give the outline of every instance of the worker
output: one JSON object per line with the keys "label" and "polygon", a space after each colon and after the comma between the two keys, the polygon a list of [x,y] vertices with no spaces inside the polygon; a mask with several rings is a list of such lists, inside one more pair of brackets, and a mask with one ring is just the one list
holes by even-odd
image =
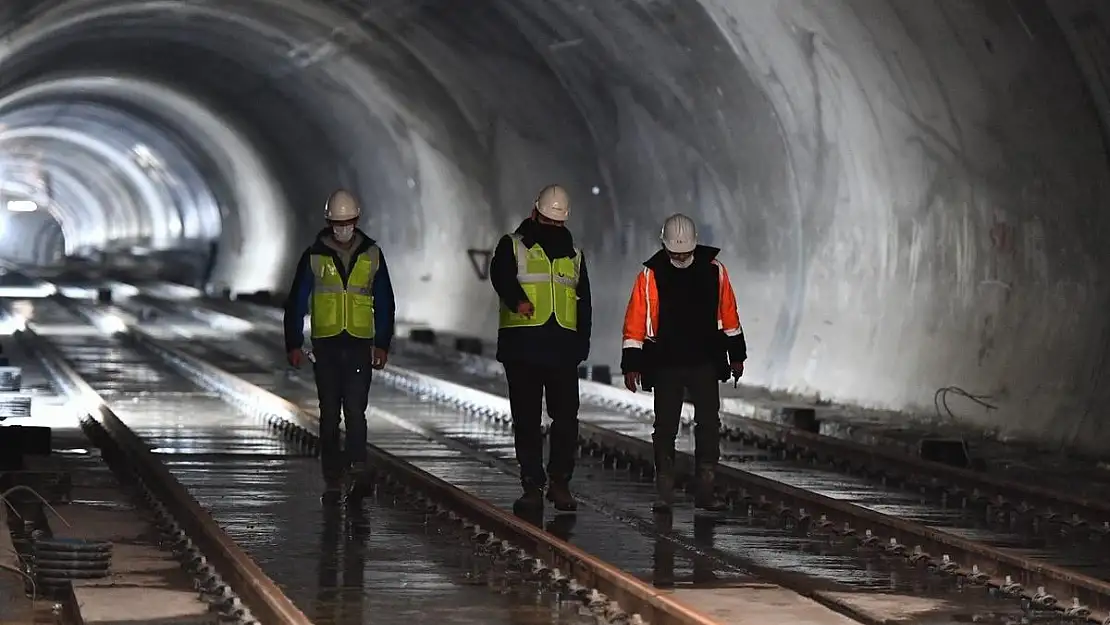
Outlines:
{"label": "worker", "polygon": [[[306,356],[311,357],[319,401],[319,426],[321,462],[325,486],[323,498],[325,504],[360,500],[366,492],[367,431],[366,412],[373,369],[383,369],[386,363],[395,328],[395,306],[394,295],[384,255],[376,242],[357,227],[362,212],[356,197],[346,190],[336,190],[327,201],[324,214],[327,225],[300,257],[286,303],[284,321],[285,345],[290,366],[298,367]],[[311,313],[312,352],[303,350],[305,313]],[[345,426],[345,451],[340,444],[341,410]]]}
{"label": "worker", "polygon": [[[569,487],[577,452],[579,397],[577,366],[589,356],[592,315],[590,288],[585,258],[566,226],[570,208],[568,192],[559,185],[544,186],[534,202],[531,213],[514,232],[500,238],[490,265],[490,279],[500,301],[497,358],[505,368],[514,430],[516,455],[520,467],[523,495],[517,500],[515,508],[532,509],[544,507],[544,490],[557,511],[574,512],[578,507]],[[551,424],[548,435],[550,457],[545,471],[543,461],[542,402],[545,395]]]}
{"label": "worker", "polygon": [[705,511],[724,511],[725,505],[715,496],[714,479],[719,456],[720,398],[718,383],[743,374],[747,351],[734,293],[726,267],[717,259],[720,249],[698,244],[695,224],[689,216],[677,213],[665,220],[661,233],[662,249],[644,262],[632,289],[623,324],[622,370],[626,388],[635,393],[638,384],[645,390],[654,390],[655,419],[653,437],[657,495],[653,510],[669,513],[673,505],[675,447],[683,404],[687,391],[695,410],[695,506]]}

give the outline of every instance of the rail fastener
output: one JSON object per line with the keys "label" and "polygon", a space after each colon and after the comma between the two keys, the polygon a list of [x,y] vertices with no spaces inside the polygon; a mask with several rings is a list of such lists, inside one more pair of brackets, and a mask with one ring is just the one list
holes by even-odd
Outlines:
{"label": "rail fastener", "polygon": [[[631,624],[646,623],[653,625],[719,625],[717,621],[668,596],[668,592],[656,588],[511,514],[500,509],[372,445],[368,445],[370,466],[387,473],[433,501],[444,504],[457,515],[471,520],[483,531],[490,532],[541,561],[548,571],[557,571],[575,583],[591,605],[612,618],[615,608],[602,605],[614,601],[625,614],[621,619]],[[140,330],[131,333],[135,339],[191,379],[208,387],[264,419],[292,423],[294,429],[315,434],[318,427],[316,420],[285,399],[202,360],[147,336]]]}
{"label": "rail fastener", "polygon": [[[753,504],[774,509],[813,524],[817,530],[854,536],[868,546],[951,575],[961,576],[973,583],[1007,589],[1012,594],[1017,592],[1038,606],[1057,609],[1098,622],[1110,620],[1110,584],[1060,567],[1015,555],[913,522],[881,514],[862,507],[774,481],[733,467],[718,465],[718,489],[732,505]],[[399,387],[472,412],[486,418],[508,418],[508,400],[498,396],[392,365],[383,375]],[[646,472],[654,460],[651,442],[586,423],[579,423],[579,444],[586,453],[602,451],[616,459],[616,463],[636,465]],[[680,451],[676,458],[676,467],[687,480],[692,474],[693,456]]]}
{"label": "rail fastener", "polygon": [[52,345],[27,329],[15,334],[29,353],[38,356],[51,375],[76,399],[80,400],[89,420],[117,447],[123,459],[132,465],[152,496],[148,501],[160,515],[169,516],[167,528],[182,543],[174,548],[197,552],[192,556],[195,571],[218,586],[223,599],[235,603],[241,602],[247,610],[239,610],[240,620],[268,625],[312,625],[310,621],[244,551],[223,530],[158,459],[149,448],[107,405],[97,392],[70,366]]}
{"label": "rail fastener", "polygon": [[[837,465],[854,472],[865,473],[932,489],[1004,510],[1033,515],[1045,520],[1063,520],[1073,526],[1101,527],[1110,521],[1110,503],[1038,486],[1013,481],[971,470],[925,460],[884,448],[796,429],[780,424],[737,415],[728,415],[722,422],[722,433],[732,439],[764,446],[775,451],[792,453],[819,462]],[[610,407],[651,420],[653,413],[649,399],[631,396],[620,389],[586,383],[582,398],[602,406]],[[687,427],[692,425],[692,410],[685,409],[682,424]]]}

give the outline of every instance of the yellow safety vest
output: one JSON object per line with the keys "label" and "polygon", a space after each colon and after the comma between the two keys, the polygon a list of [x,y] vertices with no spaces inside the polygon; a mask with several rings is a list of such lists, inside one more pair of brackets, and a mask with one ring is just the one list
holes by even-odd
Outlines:
{"label": "yellow safety vest", "polygon": [[353,337],[371,339],[375,337],[374,310],[374,299],[372,293],[373,280],[380,266],[380,249],[373,245],[353,259],[346,287],[332,257],[327,255],[310,255],[310,261],[314,279],[314,284],[310,306],[312,334],[313,339],[336,336],[345,331]]}
{"label": "yellow safety vest", "polygon": [[534,309],[533,317],[526,317],[508,309],[502,301],[500,313],[500,328],[543,326],[554,315],[560,327],[577,331],[578,304],[577,286],[579,281],[582,253],[577,247],[573,258],[558,258],[553,262],[549,260],[542,247],[537,244],[522,252],[522,235],[509,235],[513,242],[513,250],[517,265],[517,278]]}

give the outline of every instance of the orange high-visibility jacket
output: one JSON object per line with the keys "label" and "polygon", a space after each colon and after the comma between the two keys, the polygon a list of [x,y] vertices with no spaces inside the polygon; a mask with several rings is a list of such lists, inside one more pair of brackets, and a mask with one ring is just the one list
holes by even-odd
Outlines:
{"label": "orange high-visibility jacket", "polygon": [[[637,276],[626,311],[623,328],[623,348],[642,348],[645,341],[654,339],[659,329],[659,309],[656,282],[652,269],[645,267]],[[718,306],[717,317],[718,329],[723,331],[726,336],[732,337],[739,336],[743,333],[737,310],[736,299],[727,270],[723,264],[715,259],[711,262],[718,268]]]}

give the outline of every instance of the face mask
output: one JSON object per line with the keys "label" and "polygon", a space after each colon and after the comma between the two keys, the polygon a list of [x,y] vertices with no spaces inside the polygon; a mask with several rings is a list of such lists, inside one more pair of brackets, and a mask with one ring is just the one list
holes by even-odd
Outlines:
{"label": "face mask", "polygon": [[677,268],[687,268],[691,266],[694,260],[693,254],[682,260],[676,260],[674,257],[670,258],[670,261],[673,266]]}
{"label": "face mask", "polygon": [[336,226],[332,227],[333,236],[339,243],[346,243],[352,238],[354,231],[354,225],[345,225],[343,226]]}

